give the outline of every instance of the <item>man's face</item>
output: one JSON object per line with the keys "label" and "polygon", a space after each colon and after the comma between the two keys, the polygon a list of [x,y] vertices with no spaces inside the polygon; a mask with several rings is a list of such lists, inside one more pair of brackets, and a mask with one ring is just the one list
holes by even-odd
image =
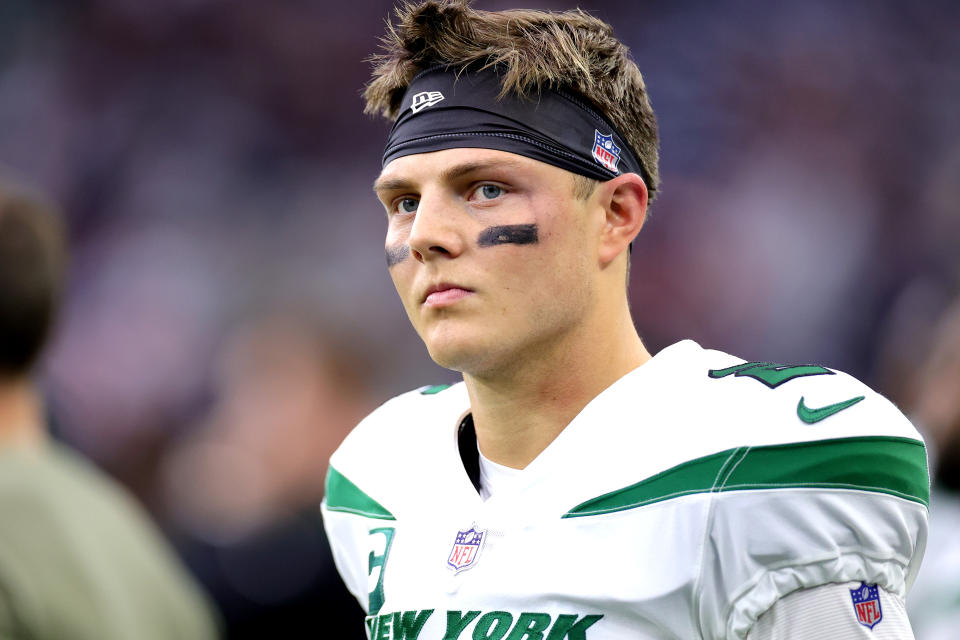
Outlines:
{"label": "man's face", "polygon": [[388,228],[385,242],[390,273],[410,320],[438,365],[476,375],[490,374],[558,349],[570,338],[594,298],[597,246],[592,240],[603,221],[602,208],[574,196],[574,174],[519,155],[488,149],[452,149],[397,158],[384,168],[374,187],[388,214]]}

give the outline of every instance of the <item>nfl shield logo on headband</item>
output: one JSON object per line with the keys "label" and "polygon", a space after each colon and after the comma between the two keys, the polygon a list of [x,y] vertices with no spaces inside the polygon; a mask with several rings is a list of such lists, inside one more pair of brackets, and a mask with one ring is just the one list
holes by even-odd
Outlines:
{"label": "nfl shield logo on headband", "polygon": [[604,135],[595,129],[595,142],[592,153],[595,160],[600,164],[615,174],[619,173],[617,166],[620,159],[620,153],[621,149],[614,143],[612,133],[609,135]]}

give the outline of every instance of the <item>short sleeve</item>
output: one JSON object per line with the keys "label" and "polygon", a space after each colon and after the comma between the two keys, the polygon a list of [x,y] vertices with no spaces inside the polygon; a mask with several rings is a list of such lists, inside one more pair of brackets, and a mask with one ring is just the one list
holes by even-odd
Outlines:
{"label": "short sleeve", "polygon": [[864,582],[877,585],[899,598],[904,598],[917,573],[927,540],[927,481],[924,450],[919,442],[900,438],[851,438],[778,448],[776,458],[752,448],[728,475],[729,479],[714,496],[706,532],[696,604],[704,637],[743,640],[762,614],[790,593],[833,583]]}

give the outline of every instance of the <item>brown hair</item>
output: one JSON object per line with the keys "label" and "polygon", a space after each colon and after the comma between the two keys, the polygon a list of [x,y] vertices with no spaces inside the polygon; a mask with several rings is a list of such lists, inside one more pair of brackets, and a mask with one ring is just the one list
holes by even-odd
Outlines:
{"label": "brown hair", "polygon": [[0,185],[0,377],[18,377],[29,374],[46,342],[58,308],[62,290],[65,255],[62,229],[54,209],[34,196]]}
{"label": "brown hair", "polygon": [[610,25],[578,9],[559,13],[534,10],[479,11],[471,8],[468,0],[429,0],[421,3],[406,2],[395,9],[398,24],[389,24],[382,40],[383,53],[372,57],[374,71],[364,93],[367,113],[378,113],[389,119],[397,118],[404,91],[418,72],[441,63],[457,71],[476,64],[502,69],[502,92],[529,98],[544,88],[564,88],[580,94],[602,112],[634,150],[649,178],[647,186],[651,202],[659,188],[657,124],[640,71],[629,57],[627,48],[614,37]]}

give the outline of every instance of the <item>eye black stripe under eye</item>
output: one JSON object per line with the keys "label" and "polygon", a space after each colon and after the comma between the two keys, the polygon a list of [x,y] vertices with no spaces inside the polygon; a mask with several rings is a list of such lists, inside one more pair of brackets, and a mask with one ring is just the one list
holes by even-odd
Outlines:
{"label": "eye black stripe under eye", "polygon": [[403,244],[389,247],[385,250],[387,266],[389,268],[405,260],[409,256],[410,250],[409,245]]}
{"label": "eye black stripe under eye", "polygon": [[535,224],[519,224],[517,225],[507,225],[490,227],[482,231],[478,237],[477,244],[481,247],[487,247],[505,244],[516,244],[521,245],[534,244],[538,243],[538,226]]}

